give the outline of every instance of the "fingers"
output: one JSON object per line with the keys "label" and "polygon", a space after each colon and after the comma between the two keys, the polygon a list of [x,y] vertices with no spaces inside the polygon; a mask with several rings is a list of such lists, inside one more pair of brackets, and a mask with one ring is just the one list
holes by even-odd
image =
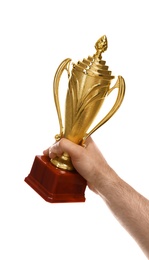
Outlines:
{"label": "fingers", "polygon": [[77,154],[77,156],[82,153],[82,149],[87,148],[92,143],[92,139],[90,137],[86,139],[85,146],[83,147],[72,142],[67,139],[62,138],[61,140],[55,143],[50,147],[47,149],[43,151],[43,154],[50,157],[50,158],[54,158],[56,156],[61,156],[64,152],[68,153],[70,157],[75,157]]}
{"label": "fingers", "polygon": [[45,156],[49,156],[49,148],[45,150],[44,149],[43,153]]}
{"label": "fingers", "polygon": [[65,152],[67,151],[65,150],[64,149],[62,142],[63,142],[62,139],[61,140],[52,145],[49,149],[49,155],[51,159],[51,155],[53,158],[54,155],[59,157]]}
{"label": "fingers", "polygon": [[63,154],[63,150],[61,146],[60,147],[59,142],[56,142],[56,143],[52,145],[52,146],[47,149],[43,151],[43,154],[50,157],[51,159],[57,156],[61,156]]}
{"label": "fingers", "polygon": [[53,153],[57,155],[57,156],[61,156],[64,152],[68,153],[70,157],[75,157],[76,155],[76,153],[80,153],[84,148],[72,142],[67,139],[62,138],[62,139],[51,147],[51,154],[53,154]]}

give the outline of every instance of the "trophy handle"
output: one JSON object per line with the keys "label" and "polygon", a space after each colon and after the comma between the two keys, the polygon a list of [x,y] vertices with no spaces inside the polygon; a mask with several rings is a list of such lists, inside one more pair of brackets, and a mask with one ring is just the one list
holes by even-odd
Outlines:
{"label": "trophy handle", "polygon": [[63,126],[61,113],[60,109],[59,94],[59,84],[61,76],[64,70],[66,69],[68,74],[68,78],[70,75],[69,71],[69,67],[71,59],[68,58],[63,61],[62,62],[59,66],[55,74],[55,75],[53,83],[53,87],[54,99],[57,112],[59,122],[60,130],[60,134],[57,134],[55,137],[56,141],[57,141],[63,136],[64,128]]}
{"label": "trophy handle", "polygon": [[125,92],[125,82],[122,76],[118,76],[117,82],[116,82],[114,86],[110,89],[109,90],[107,94],[108,96],[114,89],[118,88],[118,92],[116,100],[113,106],[106,116],[88,133],[86,133],[85,137],[83,139],[82,144],[84,144],[85,140],[94,132],[105,123],[111,118],[118,109],[120,106],[123,100]]}

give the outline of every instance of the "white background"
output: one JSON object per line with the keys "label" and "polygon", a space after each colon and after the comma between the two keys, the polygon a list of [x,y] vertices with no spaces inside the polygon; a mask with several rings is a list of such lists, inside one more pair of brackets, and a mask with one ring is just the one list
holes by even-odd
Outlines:
{"label": "white background", "polygon": [[[42,151],[54,142],[54,137],[59,131],[58,121],[53,98],[53,77],[58,66],[62,60],[69,57],[75,62],[94,54],[94,44],[104,33],[108,37],[108,49],[103,56],[115,76],[122,75],[126,82],[126,93],[124,101],[117,113],[102,127],[92,136],[102,152],[110,164],[124,180],[145,196],[149,198],[149,157],[148,153],[149,141],[148,113],[149,107],[148,95],[149,85],[148,77],[149,43],[149,37],[148,27],[149,21],[147,0],[118,1],[82,0],[78,1],[56,0],[52,1],[38,0],[15,1],[0,0],[0,126],[0,228],[1,246],[0,259],[6,260],[13,259],[30,260],[39,259],[64,260],[99,259],[103,260],[114,259],[145,259],[145,257],[135,242],[120,225],[99,196],[86,189],[86,203],[62,204],[51,204],[46,202],[24,182],[24,178],[29,174],[35,155],[41,155]],[[67,88],[67,79],[65,85],[61,88]]]}

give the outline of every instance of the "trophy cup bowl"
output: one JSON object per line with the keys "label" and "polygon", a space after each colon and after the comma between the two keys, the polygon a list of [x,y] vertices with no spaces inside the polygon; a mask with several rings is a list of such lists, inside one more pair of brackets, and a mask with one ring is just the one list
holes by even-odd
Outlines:
{"label": "trophy cup bowl", "polygon": [[[60,127],[60,133],[55,136],[56,141],[58,141],[62,138],[66,138],[79,145],[83,145],[88,137],[111,118],[120,106],[124,98],[125,90],[125,82],[122,76],[118,76],[115,86],[111,87],[111,82],[114,77],[105,62],[102,58],[102,54],[107,48],[107,38],[104,34],[96,43],[95,46],[96,52],[93,56],[89,56],[76,64],[71,64],[71,59],[65,59],[59,66],[55,74],[53,85],[54,98]],[[30,173],[24,180],[42,197],[49,202],[85,202],[85,197],[86,181],[74,168],[71,162],[71,159],[67,153],[65,153],[61,156],[50,160],[47,156],[36,156]],[[107,97],[114,89],[118,89],[116,100],[109,112],[104,116],[102,120],[98,123],[88,132],[88,130],[94,121]],[[65,121],[63,126],[59,97],[59,87],[62,74],[66,69],[68,76],[68,86],[65,104]]]}

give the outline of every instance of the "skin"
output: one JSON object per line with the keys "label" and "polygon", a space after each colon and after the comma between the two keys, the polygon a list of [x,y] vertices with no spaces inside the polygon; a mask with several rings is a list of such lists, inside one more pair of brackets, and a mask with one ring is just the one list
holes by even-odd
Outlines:
{"label": "skin", "polygon": [[86,139],[85,147],[78,145],[64,138],[57,142],[48,149],[43,152],[48,157],[53,158],[56,156],[61,156],[63,152],[67,152],[70,156],[74,167],[87,181],[89,188],[97,194],[102,197],[105,202],[117,219],[121,224],[136,241],[149,260],[149,200],[144,197],[118,176],[116,172],[113,170],[105,159],[100,151],[95,144],[91,137],[90,137]]}

